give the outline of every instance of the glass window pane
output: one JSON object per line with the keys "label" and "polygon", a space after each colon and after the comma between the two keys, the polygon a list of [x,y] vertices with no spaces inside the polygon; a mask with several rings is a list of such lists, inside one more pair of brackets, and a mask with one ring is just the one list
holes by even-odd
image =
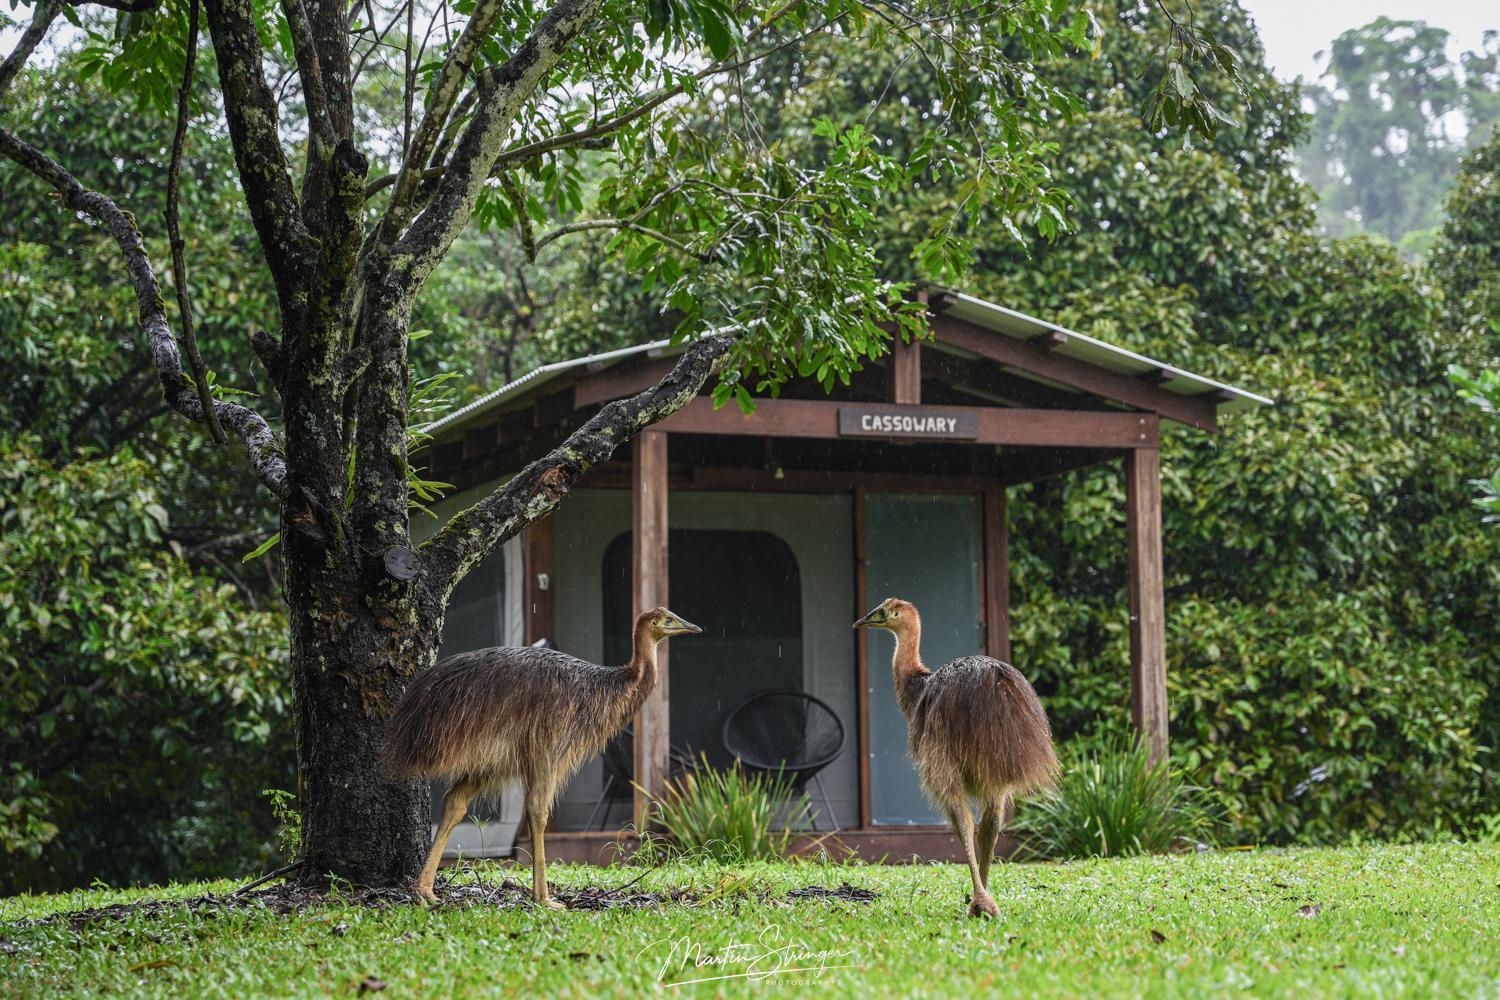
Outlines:
{"label": "glass window pane", "polygon": [[506,546],[492,552],[477,564],[456,586],[450,598],[439,656],[505,644],[504,618],[506,581],[505,562]]}
{"label": "glass window pane", "polygon": [[[981,547],[976,496],[943,496],[868,494],[865,501],[866,594],[871,607],[892,596],[914,602],[923,617],[922,654],[925,664],[934,669],[950,660],[980,651],[979,563]],[[896,703],[890,667],[895,641],[889,632],[873,630],[865,633],[870,677],[871,820],[876,823],[937,823],[945,820],[925,797],[908,753],[907,724]]]}

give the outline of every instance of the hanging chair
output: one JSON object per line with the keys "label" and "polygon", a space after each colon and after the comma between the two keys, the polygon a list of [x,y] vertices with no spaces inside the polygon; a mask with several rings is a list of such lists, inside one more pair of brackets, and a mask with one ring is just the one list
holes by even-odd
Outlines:
{"label": "hanging chair", "polygon": [[838,824],[819,776],[820,772],[837,758],[844,748],[846,736],[844,725],[833,710],[823,701],[802,692],[782,691],[755,695],[730,712],[723,725],[722,739],[725,750],[749,772],[772,775],[780,774],[791,780],[794,788],[801,789],[810,779],[816,786],[830,821],[836,830]]}
{"label": "hanging chair", "polygon": [[[633,726],[628,726],[606,744],[602,752],[602,760],[606,781],[585,824],[585,829],[591,829],[602,808],[603,816],[600,820],[599,830],[604,830],[607,824],[616,786],[629,790],[632,784],[634,769]],[[697,768],[698,764],[688,752],[675,744],[670,744],[669,749],[670,770],[669,777],[674,778]]]}

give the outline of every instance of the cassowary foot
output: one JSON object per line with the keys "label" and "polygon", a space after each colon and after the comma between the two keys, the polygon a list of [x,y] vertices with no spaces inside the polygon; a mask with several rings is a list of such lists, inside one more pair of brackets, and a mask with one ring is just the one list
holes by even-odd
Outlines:
{"label": "cassowary foot", "polygon": [[534,896],[534,904],[540,908],[551,910],[567,910],[566,905],[548,896],[542,896],[538,897]]}
{"label": "cassowary foot", "polygon": [[423,906],[435,904],[439,902],[432,885],[419,884],[412,887],[412,893]]}
{"label": "cassowary foot", "polygon": [[999,916],[999,909],[993,897],[987,893],[976,897],[971,902],[967,911],[968,917],[982,917],[993,918]]}

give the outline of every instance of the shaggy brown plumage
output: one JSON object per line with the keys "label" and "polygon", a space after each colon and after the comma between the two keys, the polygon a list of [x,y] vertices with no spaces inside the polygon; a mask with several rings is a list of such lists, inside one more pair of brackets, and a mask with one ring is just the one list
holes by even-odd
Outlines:
{"label": "shaggy brown plumage", "polygon": [[[890,598],[855,623],[854,628],[880,628],[894,633],[893,677],[898,705],[908,721],[910,749],[926,793],[946,812],[964,846],[974,884],[970,915],[996,916],[999,910],[987,888],[987,875],[1007,806],[1012,797],[1042,790],[1054,782],[1058,767],[1047,717],[1034,690],[1021,673],[1009,664],[983,655],[958,658],[932,672],[920,658],[921,619],[914,604]],[[970,807],[971,798],[979,804],[982,818],[976,831]]]}
{"label": "shaggy brown plumage", "polygon": [[634,624],[632,661],[616,667],[596,665],[555,650],[536,648],[491,648],[449,656],[415,678],[403,694],[386,726],[385,756],[392,773],[403,776],[444,777],[451,781],[430,855],[414,889],[423,898],[434,900],[433,884],[444,847],[473,799],[497,795],[507,782],[523,781],[528,822],[533,840],[533,894],[539,905],[556,907],[547,894],[544,833],[554,796],[565,779],[628,724],[657,682],[656,645],[665,637],[702,631],[661,607],[643,613]]}

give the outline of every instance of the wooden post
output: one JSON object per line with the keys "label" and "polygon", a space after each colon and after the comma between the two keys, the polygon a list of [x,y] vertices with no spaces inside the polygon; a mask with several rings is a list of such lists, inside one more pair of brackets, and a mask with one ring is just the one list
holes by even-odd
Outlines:
{"label": "wooden post", "polygon": [[1166,675],[1164,589],[1161,525],[1160,454],[1158,448],[1136,448],[1125,457],[1128,582],[1130,610],[1130,636],[1132,720],[1145,739],[1153,761],[1163,758],[1168,752],[1168,717]]}
{"label": "wooden post", "polygon": [[1009,570],[1008,557],[1008,515],[1006,490],[1002,489],[984,491],[982,498],[983,538],[984,553],[983,568],[985,642],[984,647],[987,655],[1009,663],[1011,659]]}
{"label": "wooden post", "polygon": [[[668,602],[668,491],[667,434],[659,430],[645,430],[634,439],[632,469],[632,516],[633,606],[635,615]],[[661,796],[669,773],[669,677],[667,647],[665,643],[657,649],[658,681],[640,710],[634,729],[634,821],[638,831],[644,831],[650,798]]]}
{"label": "wooden post", "polygon": [[902,339],[901,333],[893,333],[890,358],[887,369],[888,398],[891,403],[917,405],[921,404],[921,342],[914,340],[908,343]]}
{"label": "wooden post", "polygon": [[544,639],[555,641],[555,553],[554,520],[550,515],[526,527],[523,541],[524,585],[524,641],[528,644]]}

